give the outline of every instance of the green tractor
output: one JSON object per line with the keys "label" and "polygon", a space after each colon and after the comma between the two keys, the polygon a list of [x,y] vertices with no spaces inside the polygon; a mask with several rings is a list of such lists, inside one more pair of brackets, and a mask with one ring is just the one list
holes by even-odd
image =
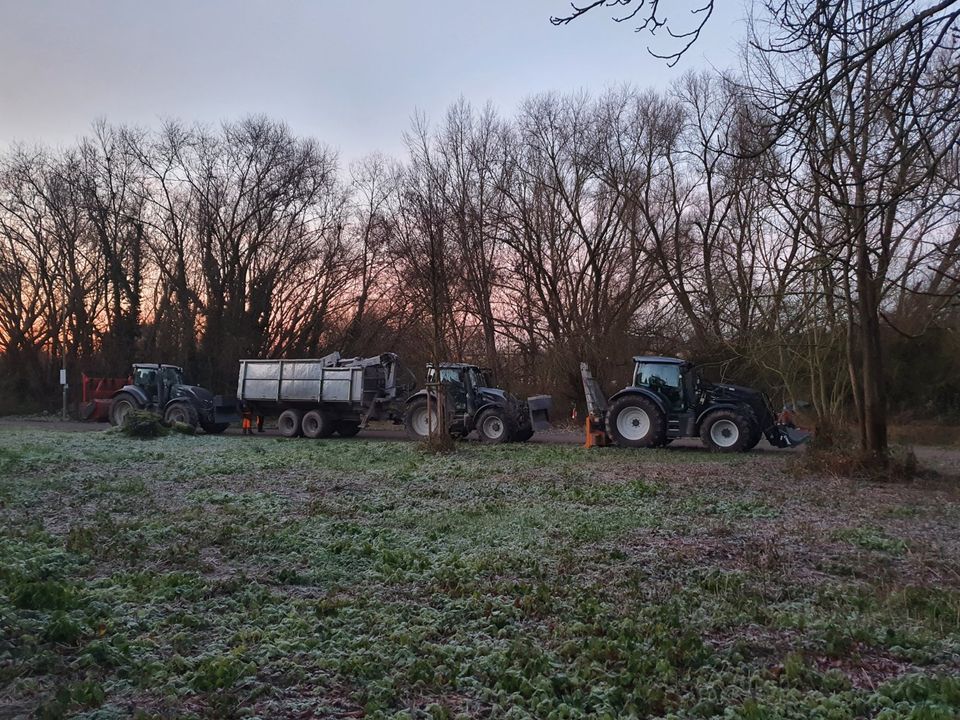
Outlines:
{"label": "green tractor", "polygon": [[127,415],[133,410],[146,410],[161,416],[166,423],[181,423],[195,429],[200,427],[209,434],[223,433],[231,423],[239,419],[234,405],[224,402],[222,396],[215,396],[203,387],[185,384],[182,367],[166,364],[134,364],[133,368],[132,381],[113,394],[110,404],[109,417],[110,423],[115,426],[122,425]]}
{"label": "green tractor", "polygon": [[593,426],[601,428],[615,445],[625,447],[644,448],[665,446],[676,438],[699,437],[708,449],[718,452],[744,452],[754,448],[763,436],[775,447],[792,447],[807,441],[808,435],[789,423],[779,421],[766,395],[752,388],[729,384],[714,384],[702,378],[692,363],[676,358],[656,356],[635,356],[632,384],[606,399],[585,363],[580,364],[589,413]]}
{"label": "green tractor", "polygon": [[436,422],[436,385],[444,388],[446,400],[448,431],[453,437],[465,437],[475,430],[482,442],[489,444],[512,442],[524,442],[530,439],[535,431],[549,428],[549,412],[553,400],[548,396],[533,396],[524,401],[495,386],[490,370],[473,365],[461,363],[442,363],[437,366],[427,365],[427,387],[410,396],[406,402],[404,422],[408,438],[419,441],[427,439]]}

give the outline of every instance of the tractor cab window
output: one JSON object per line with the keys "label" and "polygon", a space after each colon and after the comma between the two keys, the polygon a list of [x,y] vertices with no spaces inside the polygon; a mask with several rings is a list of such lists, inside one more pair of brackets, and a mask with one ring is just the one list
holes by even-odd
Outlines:
{"label": "tractor cab window", "polygon": [[[467,404],[467,396],[466,387],[464,383],[463,372],[461,368],[440,368],[439,373],[439,381],[445,384],[448,397],[452,399],[455,410],[459,412],[465,411]],[[433,383],[438,381],[438,374],[436,368],[429,368],[427,375],[427,383]]]}
{"label": "tractor cab window", "polygon": [[681,374],[681,368],[679,364],[657,363],[637,363],[634,381],[636,386],[648,387],[664,396],[675,409],[683,409],[683,398]]}
{"label": "tractor cab window", "polygon": [[471,368],[468,370],[472,387],[492,387],[486,373],[477,368]]}
{"label": "tractor cab window", "polygon": [[430,367],[427,373],[427,382],[430,383],[440,382],[463,385],[463,379],[461,375],[461,370],[457,368],[440,368],[438,377],[437,368]]}
{"label": "tractor cab window", "polygon": [[147,394],[152,396],[157,394],[158,382],[157,370],[154,368],[136,368],[134,374],[134,385],[143,389]]}
{"label": "tractor cab window", "polygon": [[161,370],[161,377],[166,387],[171,387],[175,385],[183,384],[182,372],[177,367],[163,367]]}

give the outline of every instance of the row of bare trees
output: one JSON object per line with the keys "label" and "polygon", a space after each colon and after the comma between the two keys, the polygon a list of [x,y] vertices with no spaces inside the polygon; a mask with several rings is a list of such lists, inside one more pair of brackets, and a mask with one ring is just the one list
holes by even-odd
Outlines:
{"label": "row of bare trees", "polygon": [[[64,149],[13,147],[0,160],[0,339],[6,406],[53,396],[51,385],[63,357],[72,372],[120,373],[131,360],[161,359],[184,364],[198,381],[229,390],[239,357],[314,355],[335,349],[358,354],[397,349],[414,366],[429,358],[469,358],[495,368],[510,383],[578,401],[578,362],[587,360],[608,379],[619,376],[635,351],[677,353],[756,376],[783,398],[807,398],[823,417],[851,413],[862,429],[864,448],[883,452],[890,371],[883,363],[890,345],[934,328],[957,329],[953,305],[960,281],[960,118],[958,54],[943,23],[919,23],[876,48],[876,40],[898,20],[895,3],[810,5],[799,15],[785,5],[768,7],[768,26],[754,24],[753,51],[742,78],[688,73],[663,93],[621,87],[598,96],[545,94],[529,98],[511,118],[460,100],[435,125],[419,116],[407,134],[407,158],[370,156],[342,171],[333,152],[262,116],[209,129],[172,122],[155,132],[99,124],[75,147]],[[843,74],[832,72],[846,58],[859,58]]]}

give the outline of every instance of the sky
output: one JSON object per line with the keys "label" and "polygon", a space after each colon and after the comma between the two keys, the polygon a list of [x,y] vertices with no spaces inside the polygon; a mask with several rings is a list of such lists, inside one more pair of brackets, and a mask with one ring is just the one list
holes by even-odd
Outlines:
{"label": "sky", "polygon": [[600,9],[565,27],[553,27],[547,19],[568,9],[563,0],[61,0],[0,0],[0,147],[19,142],[69,145],[88,130],[95,119],[156,128],[166,117],[209,124],[261,113],[286,121],[296,133],[315,137],[337,150],[346,163],[375,150],[398,156],[403,153],[403,135],[416,111],[436,120],[460,96],[480,106],[489,101],[507,115],[528,95],[548,91],[599,91],[622,84],[662,87],[688,69],[736,67],[738,43],[744,32],[742,0],[721,0],[699,42],[673,69],[647,53],[650,42],[661,49],[673,46],[610,21],[615,9]]}

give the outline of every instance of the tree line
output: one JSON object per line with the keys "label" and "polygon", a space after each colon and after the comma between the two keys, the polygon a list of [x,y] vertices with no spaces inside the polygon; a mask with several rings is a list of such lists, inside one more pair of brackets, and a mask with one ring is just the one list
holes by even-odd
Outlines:
{"label": "tree line", "polygon": [[370,156],[343,168],[332,150],[270,118],[252,117],[214,127],[168,122],[156,131],[96,123],[87,137],[68,148],[13,146],[0,157],[0,360],[4,409],[55,402],[56,370],[64,359],[71,374],[119,374],[134,360],[179,362],[195,380],[221,390],[233,389],[239,357],[317,356],[334,349],[357,355],[396,349],[416,368],[429,357],[473,360],[493,368],[513,388],[553,392],[564,410],[580,398],[578,362],[588,361],[599,375],[622,383],[634,352],[681,354],[769,389],[779,399],[806,399],[819,417],[857,419],[864,448],[883,451],[888,407],[938,413],[960,411],[956,339],[960,249],[960,77],[954,21],[936,17],[901,29],[912,2],[769,5],[765,22],[754,21],[742,74],[687,73],[662,92],[622,86],[599,94],[542,94],[529,97],[511,116],[460,99],[436,122],[418,116],[406,134],[406,157]]}

